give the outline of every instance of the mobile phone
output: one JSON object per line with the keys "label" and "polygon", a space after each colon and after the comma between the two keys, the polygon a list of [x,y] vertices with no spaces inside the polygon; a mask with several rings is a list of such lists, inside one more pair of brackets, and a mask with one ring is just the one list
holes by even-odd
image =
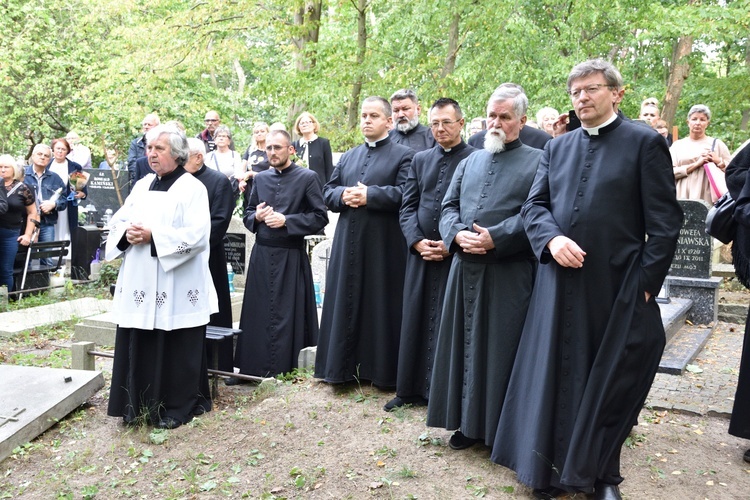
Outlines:
{"label": "mobile phone", "polygon": [[581,127],[581,121],[577,116],[574,110],[570,110],[568,113],[568,123],[566,126],[566,131],[571,131]]}

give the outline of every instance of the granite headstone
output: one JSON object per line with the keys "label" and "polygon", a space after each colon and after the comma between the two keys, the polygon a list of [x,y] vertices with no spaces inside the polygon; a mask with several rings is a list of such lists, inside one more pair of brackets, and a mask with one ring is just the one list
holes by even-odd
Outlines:
{"label": "granite headstone", "polygon": [[681,228],[676,251],[669,272],[669,276],[693,278],[711,278],[711,271],[712,238],[705,231],[705,221],[709,206],[706,202],[699,200],[678,200],[684,212],[684,220]]}

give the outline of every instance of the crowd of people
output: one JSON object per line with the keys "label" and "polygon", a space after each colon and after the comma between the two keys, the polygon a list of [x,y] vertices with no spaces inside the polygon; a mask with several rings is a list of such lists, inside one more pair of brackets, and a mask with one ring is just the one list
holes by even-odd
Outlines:
{"label": "crowd of people", "polygon": [[[732,161],[726,144],[705,134],[712,115],[707,105],[693,105],[688,114],[689,136],[671,144],[655,98],[644,100],[638,120],[629,120],[617,109],[624,96],[623,78],[612,64],[596,58],[573,67],[566,83],[573,110],[566,114],[545,106],[536,115],[538,127],[528,125],[528,97],[520,84],[504,83],[491,92],[484,117],[471,120],[471,137],[464,140],[465,118],[460,104],[452,98],[436,99],[427,112],[427,127],[420,122],[422,108],[414,91],[402,88],[387,99],[373,95],[362,102],[359,126],[364,140],[333,164],[330,141],[318,135],[322,126],[310,112],[301,113],[292,127],[297,141],[278,124],[255,123],[252,143],[241,155],[216,110],[205,114],[205,129],[189,139],[179,121],[162,124],[155,113],[143,118],[143,134],[131,142],[127,164],[134,186],[123,207],[112,216],[105,255],[108,260],[123,256],[113,306],[117,327],[114,365],[108,412],[130,425],[145,423],[170,430],[211,409],[204,338],[206,325],[232,327],[231,304],[222,242],[240,195],[244,226],[256,235],[248,266],[237,349],[228,344],[218,347],[219,370],[254,376],[273,376],[296,369],[300,349],[317,345],[314,376],[331,385],[363,380],[396,393],[383,409],[427,405],[427,425],[452,430],[449,446],[458,451],[480,443],[491,448],[491,461],[513,469],[538,499],[582,491],[601,499],[620,499],[620,451],[648,394],[666,341],[656,298],[670,267],[683,217],[678,198],[714,200],[705,164],[727,172],[727,183],[743,214],[750,196],[744,177],[749,164],[746,150]],[[13,289],[12,260],[19,245],[30,245],[38,220],[40,241],[70,238],[77,222],[76,202],[88,195],[69,181],[89,164],[74,134],[34,148],[23,182],[12,156],[0,155],[0,170],[6,189],[0,191],[0,281]],[[304,236],[322,233],[331,211],[337,214],[320,324]],[[750,391],[750,346],[746,342],[731,433],[750,439],[744,391]],[[748,282],[750,246],[740,231],[735,251],[740,278]],[[244,376],[227,378],[228,386],[246,382]]]}

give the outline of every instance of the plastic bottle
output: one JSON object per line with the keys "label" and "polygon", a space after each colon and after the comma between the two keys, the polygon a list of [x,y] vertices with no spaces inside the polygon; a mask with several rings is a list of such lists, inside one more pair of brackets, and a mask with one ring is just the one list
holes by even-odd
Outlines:
{"label": "plastic bottle", "polygon": [[316,274],[313,278],[314,291],[315,297],[316,307],[321,308],[322,304],[321,285],[319,276]]}
{"label": "plastic bottle", "polygon": [[233,282],[233,281],[235,274],[233,270],[233,268],[231,264],[227,264],[227,274],[229,286],[229,290],[230,294],[235,292],[235,288]]}

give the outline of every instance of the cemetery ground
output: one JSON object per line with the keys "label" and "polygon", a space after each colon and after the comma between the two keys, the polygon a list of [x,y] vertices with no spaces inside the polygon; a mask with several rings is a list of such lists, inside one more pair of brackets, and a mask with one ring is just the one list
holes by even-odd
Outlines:
{"label": "cemetery ground", "polygon": [[[119,419],[106,416],[108,386],[32,442],[19,447],[0,466],[0,498],[64,499],[119,498],[388,498],[405,499],[530,498],[530,490],[516,481],[514,473],[489,461],[489,449],[481,445],[459,452],[446,446],[451,432],[425,427],[426,408],[405,408],[386,414],[381,407],[394,395],[358,382],[336,387],[315,381],[308,372],[299,372],[259,386],[221,386],[214,410],[175,430],[124,427]],[[694,411],[645,406],[622,453],[623,496],[630,499],[716,499],[747,498],[750,487],[750,466],[741,459],[750,442],[727,435],[729,398],[710,400],[717,392],[695,392]],[[31,330],[11,338],[0,338],[0,363],[58,367],[69,367],[73,321]],[[681,380],[684,391],[711,386],[719,377],[727,384],[735,383],[743,330],[742,325],[720,322],[707,346]],[[747,304],[748,292],[727,286],[722,297]],[[111,360],[98,358],[97,365],[109,384]],[[587,498],[581,493],[567,498]]]}

